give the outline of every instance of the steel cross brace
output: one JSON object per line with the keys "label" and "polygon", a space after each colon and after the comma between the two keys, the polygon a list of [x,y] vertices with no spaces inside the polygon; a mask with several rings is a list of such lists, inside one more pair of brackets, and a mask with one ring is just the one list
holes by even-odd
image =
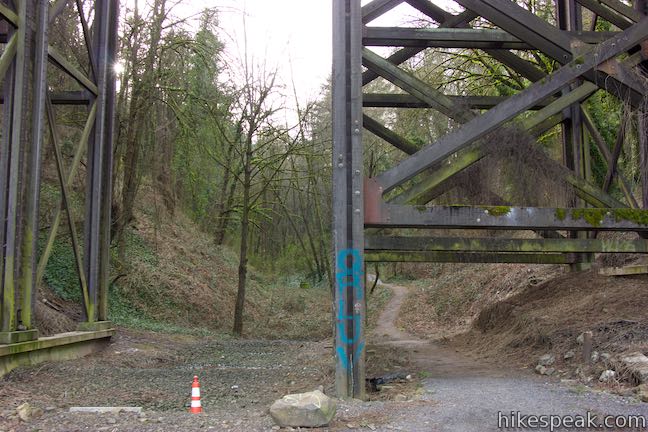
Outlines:
{"label": "steel cross brace", "polygon": [[564,66],[541,82],[535,83],[523,91],[503,102],[495,109],[489,111],[473,119],[457,130],[439,139],[435,144],[426,146],[410,157],[402,161],[394,167],[384,172],[376,178],[386,192],[414,177],[419,173],[464,147],[475,141],[501,124],[534,105],[536,101],[544,99],[554,94],[570,82],[586,73],[594,70],[598,65],[631,48],[648,37],[648,17],[639,22],[622,33],[599,45]]}
{"label": "steel cross brace", "polygon": [[[584,43],[579,39],[571,36],[567,33],[557,29],[531,12],[508,0],[457,0],[461,5],[473,11],[479,10],[479,14],[499,27],[533,46],[562,64],[566,64],[572,60],[572,50]],[[637,106],[642,102],[644,89],[632,81],[624,78],[629,73],[607,76],[599,72],[590,70],[581,75],[624,100],[628,100],[633,106]],[[633,45],[626,48],[629,49],[643,41],[639,40]]]}

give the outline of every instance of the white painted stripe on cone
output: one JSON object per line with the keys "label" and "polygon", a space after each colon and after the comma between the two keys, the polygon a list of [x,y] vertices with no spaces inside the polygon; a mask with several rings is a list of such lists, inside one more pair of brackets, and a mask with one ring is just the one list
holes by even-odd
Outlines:
{"label": "white painted stripe on cone", "polygon": [[194,397],[200,397],[200,388],[196,387],[197,388],[192,388],[192,391],[191,396]]}
{"label": "white painted stripe on cone", "polygon": [[192,408],[201,407],[201,403],[200,400],[192,400],[191,402],[191,406]]}

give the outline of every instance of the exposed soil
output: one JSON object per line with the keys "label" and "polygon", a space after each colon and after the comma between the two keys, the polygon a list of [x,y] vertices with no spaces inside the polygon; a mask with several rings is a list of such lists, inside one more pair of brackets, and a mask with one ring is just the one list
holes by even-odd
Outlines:
{"label": "exposed soil", "polygon": [[[382,313],[375,337],[384,338],[383,344],[396,346],[411,353],[412,366],[423,379],[418,403],[428,404],[424,407],[411,408],[415,414],[406,425],[407,430],[472,431],[499,431],[498,413],[505,415],[515,411],[528,415],[585,415],[591,413],[598,416],[599,420],[608,415],[619,416],[637,415],[642,416],[640,420],[648,422],[648,404],[641,403],[633,397],[620,397],[604,392],[599,392],[578,384],[575,380],[563,380],[537,376],[527,370],[511,368],[510,363],[492,357],[488,360],[480,360],[483,356],[480,348],[457,350],[454,345],[418,338],[395,326],[395,320],[408,294],[408,288],[395,285],[386,285],[394,291],[393,298]],[[512,317],[501,314],[500,319],[503,329]],[[485,349],[490,341],[486,340],[479,346]]]}
{"label": "exposed soil", "polygon": [[[234,340],[158,334],[121,329],[106,351],[79,360],[48,364],[16,370],[2,379],[0,386],[0,430],[32,430],[55,431],[96,430],[192,430],[210,426],[218,430],[268,430],[273,424],[266,411],[271,402],[284,394],[310,390],[331,384],[332,350],[323,342]],[[138,406],[144,408],[145,416],[121,414],[117,415],[72,414],[67,412],[70,406]],[[188,415],[187,410],[193,375],[200,377],[205,415]],[[41,416],[26,424],[15,418],[15,408],[24,402],[45,411]]]}
{"label": "exposed soil", "polygon": [[[177,431],[200,430],[267,431],[274,427],[267,408],[283,394],[311,390],[321,385],[326,393],[332,394],[334,358],[331,342],[266,341],[170,335],[121,329],[105,351],[80,360],[48,364],[16,370],[0,380],[0,430],[29,431]],[[385,385],[380,392],[370,394],[370,402],[340,401],[335,421],[325,430],[336,431],[364,430],[443,431],[497,431],[497,413],[515,411],[530,414],[640,414],[648,417],[648,404],[639,403],[632,397],[623,398],[606,393],[595,392],[572,383],[561,383],[555,378],[540,377],[527,370],[511,367],[508,362],[490,362],[459,352],[452,346],[419,338],[397,327],[394,321],[408,293],[406,287],[387,285],[393,293],[370,337],[368,352],[368,375],[372,377],[387,372],[402,372],[412,374],[412,380]],[[142,406],[144,414],[77,414],[68,412],[70,406]],[[204,414],[192,415],[186,412],[193,374],[200,376]],[[25,401],[40,411],[27,422],[19,421],[15,409]]]}

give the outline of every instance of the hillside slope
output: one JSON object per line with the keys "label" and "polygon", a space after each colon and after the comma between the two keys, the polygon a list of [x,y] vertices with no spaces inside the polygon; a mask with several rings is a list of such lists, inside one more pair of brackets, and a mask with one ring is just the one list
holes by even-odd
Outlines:
{"label": "hillside slope", "polygon": [[[143,329],[190,333],[212,332],[227,333],[231,331],[238,276],[238,256],[227,246],[215,246],[212,236],[203,232],[180,210],[173,215],[166,213],[149,190],[144,190],[136,210],[135,219],[126,235],[126,261],[120,264],[114,249],[114,265],[110,295],[110,318],[120,325]],[[325,281],[316,283],[300,275],[265,275],[250,267],[246,299],[244,334],[250,337],[312,339],[321,339],[331,334],[330,317],[330,293]],[[37,307],[39,326],[44,334],[73,330],[81,315],[80,296],[73,255],[65,233],[59,235],[45,273]]]}
{"label": "hillside slope", "polygon": [[[410,294],[400,314],[399,325],[407,331],[422,337],[441,340],[462,352],[498,362],[506,361],[522,367],[535,367],[538,356],[548,353],[556,355],[556,368],[562,377],[576,373],[577,362],[562,358],[571,350],[581,352],[577,337],[586,330],[593,333],[594,350],[612,355],[633,352],[648,352],[648,276],[616,277],[600,276],[596,270],[573,273],[559,266],[455,264],[428,267],[428,278],[410,284]],[[606,365],[598,363],[592,367],[591,375],[596,377]]]}

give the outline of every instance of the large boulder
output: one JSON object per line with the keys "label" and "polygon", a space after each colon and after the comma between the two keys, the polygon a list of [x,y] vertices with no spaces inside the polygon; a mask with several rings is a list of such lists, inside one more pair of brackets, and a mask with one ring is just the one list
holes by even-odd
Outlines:
{"label": "large boulder", "polygon": [[336,409],[336,402],[317,389],[316,391],[298,394],[291,394],[287,395],[273,403],[270,409],[270,413],[275,422],[282,427],[320,427],[328,425],[334,417]]}
{"label": "large boulder", "polygon": [[621,366],[641,384],[648,383],[648,358],[640,352],[635,352],[624,356],[621,359]]}

